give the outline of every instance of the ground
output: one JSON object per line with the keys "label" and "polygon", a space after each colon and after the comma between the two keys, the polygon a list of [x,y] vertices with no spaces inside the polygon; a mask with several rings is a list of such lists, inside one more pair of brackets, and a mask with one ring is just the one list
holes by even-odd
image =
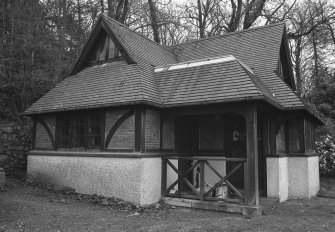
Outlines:
{"label": "ground", "polygon": [[310,200],[291,200],[270,209],[263,216],[248,219],[241,215],[218,212],[181,208],[159,205],[149,208],[139,208],[115,201],[109,202],[96,196],[90,197],[73,194],[66,191],[56,191],[28,184],[14,179],[9,179],[6,190],[0,192],[0,231],[334,231],[335,225],[335,181],[327,180],[323,185],[321,193],[324,197],[316,197]]}

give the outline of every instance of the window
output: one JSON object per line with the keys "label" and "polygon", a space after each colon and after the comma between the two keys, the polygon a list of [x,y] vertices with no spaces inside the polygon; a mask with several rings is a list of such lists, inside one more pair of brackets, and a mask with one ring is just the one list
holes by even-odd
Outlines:
{"label": "window", "polygon": [[109,60],[113,60],[121,57],[121,52],[117,47],[110,37],[109,37],[104,31],[100,32],[99,37],[95,46],[94,46],[90,56],[90,64],[103,63],[108,61]]}
{"label": "window", "polygon": [[68,113],[57,116],[57,124],[58,130],[57,145],[59,147],[79,147],[88,148],[101,147],[103,140],[103,113]]}
{"label": "window", "polygon": [[314,151],[315,149],[315,145],[314,134],[315,129],[313,123],[309,122],[311,121],[306,120],[305,123],[305,137],[306,151]]}

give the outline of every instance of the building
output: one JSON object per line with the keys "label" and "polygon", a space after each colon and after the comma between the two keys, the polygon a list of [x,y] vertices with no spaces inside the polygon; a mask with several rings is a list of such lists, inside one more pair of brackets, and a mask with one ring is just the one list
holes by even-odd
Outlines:
{"label": "building", "polygon": [[318,158],[314,151],[314,127],[322,123],[306,106],[296,94],[284,23],[280,23],[190,42],[169,47],[163,47],[102,14],[98,20],[91,35],[73,69],[71,75],[32,105],[25,113],[33,118],[35,123],[34,146],[28,157],[28,173],[41,181],[68,186],[84,193],[116,197],[142,205],[155,203],[161,198],[173,204],[246,213],[260,209],[259,196],[272,197],[284,201],[289,198],[309,198],[319,192],[319,177]]}

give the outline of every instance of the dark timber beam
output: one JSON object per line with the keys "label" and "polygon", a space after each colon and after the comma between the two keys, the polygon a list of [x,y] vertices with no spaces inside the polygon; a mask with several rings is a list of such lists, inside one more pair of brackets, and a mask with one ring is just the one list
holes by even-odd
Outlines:
{"label": "dark timber beam", "polygon": [[[132,109],[128,111],[118,119],[114,125],[113,125],[108,134],[105,141],[104,148],[108,148],[110,142],[113,136],[117,130],[122,124],[125,121],[134,114],[134,110]],[[104,123],[103,125],[105,125]]]}
{"label": "dark timber beam", "polygon": [[[54,136],[53,135],[48,125],[45,121],[46,120],[44,120],[38,116],[36,116],[35,115],[34,120],[37,122],[41,124],[46,131],[48,135],[53,148],[54,149],[56,149]],[[36,138],[36,135],[35,136]]]}
{"label": "dark timber beam", "polygon": [[145,152],[145,136],[146,118],[146,110],[144,106],[137,106],[135,110],[135,151],[138,152]]}
{"label": "dark timber beam", "polygon": [[247,162],[245,166],[244,179],[245,187],[244,185],[245,191],[245,204],[251,206],[259,206],[259,200],[258,177],[258,151],[257,128],[257,110],[255,104],[250,104],[247,108],[245,115],[246,121],[246,131],[247,153]]}

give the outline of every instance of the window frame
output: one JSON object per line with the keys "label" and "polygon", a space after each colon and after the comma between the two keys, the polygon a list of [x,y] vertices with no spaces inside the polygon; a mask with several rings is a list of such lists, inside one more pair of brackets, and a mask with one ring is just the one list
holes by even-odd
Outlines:
{"label": "window frame", "polygon": [[[105,130],[105,111],[77,111],[75,112],[68,112],[60,113],[56,115],[56,148],[74,148],[95,149],[99,148],[102,149],[104,148]],[[91,116],[98,118],[99,120],[98,124],[99,132],[98,134],[95,134],[95,137],[99,135],[100,141],[96,146],[95,144],[91,145],[88,141],[89,141],[89,127],[90,123],[89,121]],[[81,130],[77,127],[83,124],[78,124],[80,116],[84,118],[84,146],[78,146],[78,136],[75,136],[75,131]],[[63,123],[63,119],[70,119],[69,130],[69,141],[64,145],[64,137],[62,137],[61,126]],[[96,123],[93,124],[96,125]]]}

